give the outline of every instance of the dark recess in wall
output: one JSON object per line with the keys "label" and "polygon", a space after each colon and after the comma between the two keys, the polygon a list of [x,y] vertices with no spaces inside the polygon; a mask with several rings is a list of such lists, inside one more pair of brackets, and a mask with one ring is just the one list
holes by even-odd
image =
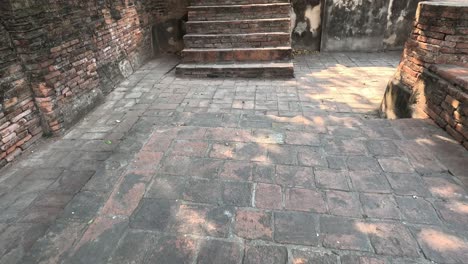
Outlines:
{"label": "dark recess in wall", "polygon": [[[292,0],[292,5],[294,14],[292,18],[293,19],[292,32],[292,36],[293,44],[296,49],[304,49],[314,51],[319,51],[320,49],[322,30],[323,4],[325,0]],[[320,22],[318,28],[311,28],[311,24],[318,21]]]}
{"label": "dark recess in wall", "polygon": [[170,19],[161,23],[156,24],[153,28],[153,46],[154,54],[159,54],[168,52],[171,53],[175,53],[180,51],[184,48],[183,41],[183,36],[186,34],[185,29],[185,24],[187,20],[187,16],[186,15],[181,18]]}

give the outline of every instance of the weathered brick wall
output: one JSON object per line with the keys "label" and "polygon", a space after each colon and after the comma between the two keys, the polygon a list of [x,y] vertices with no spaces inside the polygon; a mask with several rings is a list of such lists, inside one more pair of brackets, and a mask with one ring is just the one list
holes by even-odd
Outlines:
{"label": "weathered brick wall", "polygon": [[432,65],[428,70],[424,70],[420,77],[425,87],[425,94],[426,106],[424,110],[438,125],[446,130],[456,140],[462,144],[468,149],[468,67],[462,67],[454,65]]}
{"label": "weathered brick wall", "polygon": [[448,69],[454,68],[455,63],[459,69],[468,68],[468,5],[462,2],[442,3],[429,3],[425,2],[419,4],[417,15],[411,37],[406,43],[401,62],[395,75],[389,84],[382,105],[382,110],[389,118],[412,117],[432,117],[439,125],[443,127],[458,140],[466,145],[468,120],[465,118],[468,111],[468,96],[466,92],[468,82],[457,82],[458,78],[466,79],[466,71],[456,70],[457,74],[447,75],[438,70],[444,67]]}
{"label": "weathered brick wall", "polygon": [[58,134],[73,124],[97,104],[116,85],[153,56],[152,40],[153,28],[157,25],[171,19],[180,19],[186,14],[187,0],[72,0],[68,1],[54,0],[5,0],[0,3],[0,11],[2,27],[0,33],[2,55],[0,59],[2,74],[0,81],[2,85],[0,101],[2,114],[0,121],[0,166],[16,154],[27,146],[22,144],[38,137],[42,130],[48,134]]}
{"label": "weathered brick wall", "polygon": [[26,76],[12,44],[10,36],[1,23],[0,26],[0,141],[0,167],[4,166],[7,162],[12,160],[31,144],[41,136],[42,130],[40,123],[39,115],[34,103],[32,93]]}

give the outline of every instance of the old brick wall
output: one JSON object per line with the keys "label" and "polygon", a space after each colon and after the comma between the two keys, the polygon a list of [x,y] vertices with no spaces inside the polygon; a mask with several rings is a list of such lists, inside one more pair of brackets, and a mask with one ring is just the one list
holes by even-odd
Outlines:
{"label": "old brick wall", "polygon": [[29,87],[29,83],[12,43],[10,36],[2,24],[0,24],[0,140],[0,168],[8,162],[12,160],[42,135],[42,129],[40,125],[39,114],[34,104],[32,92]]}
{"label": "old brick wall", "polygon": [[[153,28],[170,20],[181,20],[185,15],[188,0],[48,0],[5,0],[0,3],[1,26],[0,30],[1,50],[0,64],[2,68],[0,101],[2,114],[0,121],[0,166],[15,155],[28,146],[23,144],[37,138],[41,131],[47,134],[59,134],[74,123],[102,100],[103,96],[145,62],[153,56]],[[174,39],[165,41],[173,43]]]}
{"label": "old brick wall", "polygon": [[468,149],[468,64],[464,67],[456,65],[432,65],[429,69],[425,69],[420,77],[425,86],[424,93],[426,104],[424,110],[438,125],[446,130],[454,139],[462,144]]}
{"label": "old brick wall", "polygon": [[[462,2],[442,3],[430,3],[426,2],[419,4],[417,15],[411,36],[406,43],[401,62],[395,75],[388,85],[382,105],[382,111],[387,117],[396,118],[415,117],[415,118],[431,116],[440,126],[444,128],[456,139],[467,146],[468,134],[468,96],[467,92],[468,86],[467,71],[459,70],[468,68],[468,4]],[[449,70],[454,74],[441,74],[444,68]]]}

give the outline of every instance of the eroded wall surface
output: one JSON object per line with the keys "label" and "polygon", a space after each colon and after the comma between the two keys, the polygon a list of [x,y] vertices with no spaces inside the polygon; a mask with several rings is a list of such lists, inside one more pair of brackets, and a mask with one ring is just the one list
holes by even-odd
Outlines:
{"label": "eroded wall surface", "polygon": [[382,42],[384,34],[388,9],[389,0],[328,0],[324,10],[325,19],[324,33],[322,40],[322,49],[327,51],[358,50],[378,50],[382,49]]}
{"label": "eroded wall surface", "polygon": [[323,0],[292,0],[291,19],[291,33],[295,49],[304,49],[316,51],[320,50],[321,37],[322,31],[322,14]]}
{"label": "eroded wall surface", "polygon": [[394,0],[292,0],[291,16],[292,20],[292,36],[294,48],[316,51],[373,51],[402,49],[404,44],[410,33],[419,0],[398,1]]}
{"label": "eroded wall surface", "polygon": [[414,20],[417,7],[418,3],[422,0],[408,0],[404,1],[394,0],[390,0],[388,10],[387,16],[386,27],[383,40],[383,49],[389,50],[396,49],[402,49],[406,41],[410,35],[412,28],[412,24]]}

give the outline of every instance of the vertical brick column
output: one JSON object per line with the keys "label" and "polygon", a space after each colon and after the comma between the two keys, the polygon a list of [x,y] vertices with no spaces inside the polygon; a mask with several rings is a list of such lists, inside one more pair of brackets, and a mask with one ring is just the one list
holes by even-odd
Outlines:
{"label": "vertical brick column", "polygon": [[[53,13],[50,9],[49,4],[44,1],[33,1],[27,2],[11,1],[13,7],[6,22],[17,52],[29,76],[30,86],[34,95],[35,101],[43,120],[42,125],[46,132],[54,133],[59,131],[62,128],[63,118],[58,107],[58,102],[61,96],[65,97],[71,95],[70,88],[62,88],[64,76],[68,76],[75,79],[78,74],[74,74],[71,69],[66,70],[69,62],[64,58],[59,59],[60,63],[54,63],[61,52],[69,53],[79,40],[69,41],[55,45],[59,41],[51,39],[54,34],[63,33],[52,19]],[[62,36],[61,40],[67,36]]]}
{"label": "vertical brick column", "polygon": [[398,70],[388,85],[382,104],[381,110],[388,118],[405,118],[409,117],[418,118],[431,117],[442,127],[448,131],[454,138],[462,143],[468,138],[468,120],[466,116],[468,112],[467,78],[468,58],[468,4],[463,2],[421,2],[419,5],[412,33],[406,44]]}
{"label": "vertical brick column", "polygon": [[21,44],[20,42],[12,38],[6,28],[11,25],[11,14],[13,6],[7,1],[0,2],[0,16],[2,17],[0,27],[0,130],[0,167],[11,161],[20,154],[34,142],[41,137],[42,133],[39,113],[35,105],[28,77],[22,65],[16,44]]}
{"label": "vertical brick column", "polygon": [[382,111],[388,118],[417,117],[424,117],[428,115],[423,111],[425,105],[424,88],[423,84],[420,77],[424,70],[429,68],[433,64],[468,64],[468,42],[467,38],[468,32],[466,25],[468,17],[468,7],[462,3],[456,3],[446,4],[434,2],[423,2],[419,4],[412,33],[405,46],[400,64],[396,73],[388,85],[382,105]]}

